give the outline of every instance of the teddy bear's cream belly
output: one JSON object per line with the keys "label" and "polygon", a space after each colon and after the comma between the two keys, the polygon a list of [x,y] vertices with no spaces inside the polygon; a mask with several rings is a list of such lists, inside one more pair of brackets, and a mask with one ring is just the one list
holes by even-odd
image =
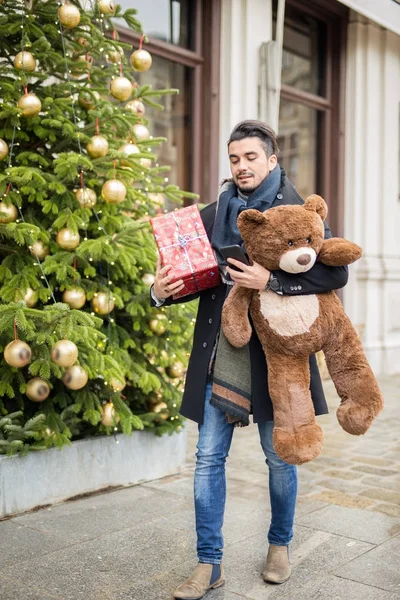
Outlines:
{"label": "teddy bear's cream belly", "polygon": [[270,327],[274,332],[281,336],[288,337],[304,334],[309,332],[311,327],[319,315],[319,302],[316,295],[283,296],[271,291],[259,291],[261,315],[267,320]]}

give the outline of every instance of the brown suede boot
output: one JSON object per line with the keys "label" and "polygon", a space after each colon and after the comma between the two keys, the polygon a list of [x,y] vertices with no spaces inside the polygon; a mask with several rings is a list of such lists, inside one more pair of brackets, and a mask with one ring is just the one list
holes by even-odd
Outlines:
{"label": "brown suede boot", "polygon": [[263,573],[263,579],[267,582],[279,584],[288,580],[291,574],[291,567],[289,561],[288,546],[278,546],[270,544],[266,564]]}
{"label": "brown suede boot", "polygon": [[220,575],[212,584],[212,573],[214,565],[211,564],[199,563],[190,577],[175,590],[174,595],[174,599],[185,600],[201,600],[208,590],[220,587],[224,584],[224,571],[222,565],[220,567]]}

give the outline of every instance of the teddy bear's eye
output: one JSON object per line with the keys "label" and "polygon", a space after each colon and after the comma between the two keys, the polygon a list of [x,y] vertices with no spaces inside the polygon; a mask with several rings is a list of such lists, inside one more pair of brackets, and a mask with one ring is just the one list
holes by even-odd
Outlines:
{"label": "teddy bear's eye", "polygon": [[311,243],[311,239],[312,238],[308,237],[306,239],[307,244],[310,244]]}
{"label": "teddy bear's eye", "polygon": [[288,243],[289,246],[293,246],[293,241],[291,240],[289,240]]}

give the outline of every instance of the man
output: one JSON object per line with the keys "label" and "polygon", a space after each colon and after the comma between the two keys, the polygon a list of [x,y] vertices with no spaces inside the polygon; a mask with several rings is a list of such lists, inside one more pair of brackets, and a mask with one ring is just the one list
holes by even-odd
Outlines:
{"label": "man", "polygon": [[[228,148],[232,178],[221,187],[218,202],[209,205],[200,212],[209,238],[219,260],[223,283],[217,287],[201,292],[192,351],[189,363],[181,409],[181,414],[199,423],[199,439],[194,484],[198,564],[193,574],[174,593],[175,599],[198,600],[208,591],[225,583],[222,562],[223,546],[222,527],[226,497],[225,476],[225,462],[231,443],[234,427],[213,397],[213,374],[223,336],[219,334],[222,307],[227,294],[233,283],[260,291],[270,289],[279,294],[313,294],[330,291],[344,286],[349,278],[345,267],[328,267],[318,263],[305,274],[289,274],[282,271],[270,272],[257,263],[248,266],[229,258],[228,263],[242,269],[238,271],[223,264],[219,250],[224,245],[243,244],[236,223],[239,212],[248,208],[255,208],[262,211],[281,204],[303,204],[302,200],[277,162],[277,141],[272,129],[261,121],[249,120],[240,123],[234,128],[228,142]],[[264,353],[254,332],[249,345],[248,377],[251,384],[251,400],[253,419],[258,426],[261,444],[269,470],[271,521],[268,534],[269,549],[263,577],[266,582],[283,583],[291,576],[288,547],[293,535],[293,527],[297,490],[297,468],[281,460],[274,451],[272,439],[273,421],[272,404],[268,393],[267,370]],[[151,291],[153,305],[171,304],[171,295],[183,288],[181,280],[170,284],[169,265],[162,267],[159,260],[154,286]],[[314,355],[310,359],[311,389],[316,415],[328,412]],[[230,347],[225,357],[224,368],[233,368],[236,348]],[[325,224],[325,237],[332,237],[329,227]],[[189,301],[197,296],[193,295],[179,301]]]}

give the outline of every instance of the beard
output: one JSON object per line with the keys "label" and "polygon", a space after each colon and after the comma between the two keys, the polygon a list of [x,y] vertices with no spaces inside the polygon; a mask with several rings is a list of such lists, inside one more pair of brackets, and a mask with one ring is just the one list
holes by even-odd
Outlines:
{"label": "beard", "polygon": [[250,195],[255,191],[258,186],[252,186],[242,187],[239,185],[237,185],[237,187],[241,193],[248,196],[249,195]]}
{"label": "beard", "polygon": [[249,195],[255,191],[258,186],[254,185],[254,177],[253,175],[249,175],[249,179],[245,182],[242,181],[238,178],[235,182],[240,192],[246,195]]}

